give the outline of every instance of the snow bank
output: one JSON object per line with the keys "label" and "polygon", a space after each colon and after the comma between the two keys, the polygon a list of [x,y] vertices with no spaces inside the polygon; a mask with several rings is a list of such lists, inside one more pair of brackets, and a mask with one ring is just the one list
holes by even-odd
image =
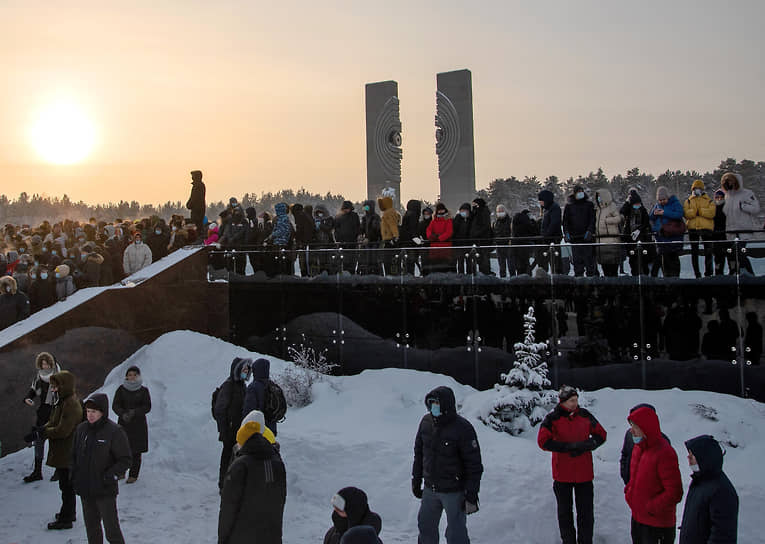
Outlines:
{"label": "snow bank", "polygon": [[[331,378],[314,387],[314,404],[290,411],[278,431],[288,477],[288,492],[284,529],[284,543],[320,542],[330,523],[330,498],[339,488],[353,484],[367,490],[372,508],[383,517],[383,542],[415,542],[418,501],[411,496],[410,481],[413,439],[424,409],[424,393],[440,384],[454,388],[458,404],[477,429],[485,468],[480,497],[482,510],[468,520],[471,542],[489,544],[506,541],[547,544],[558,540],[549,454],[537,449],[535,431],[515,437],[495,432],[477,422],[478,413],[492,392],[478,392],[447,377],[418,371],[390,369],[365,372],[357,376]],[[243,349],[197,333],[179,331],[164,335],[110,372],[102,389],[111,399],[129,365],[138,364],[153,397],[153,411],[149,414],[150,446],[137,484],[121,485],[118,502],[123,531],[128,542],[213,542],[216,538],[219,498],[216,485],[220,448],[210,412],[210,393],[227,375],[234,356],[259,356]],[[628,541],[629,513],[624,502],[618,462],[629,407],[643,401],[654,404],[680,458],[685,490],[690,482],[683,441],[698,434],[709,433],[727,442],[725,469],[741,498],[739,542],[760,542],[760,505],[765,503],[765,472],[758,470],[765,451],[765,407],[753,401],[707,392],[616,390],[606,389],[586,394],[582,398],[608,431],[608,441],[595,452],[595,541],[601,544]],[[0,459],[0,496],[4,497],[0,528],[0,542],[85,542],[85,533],[78,504],[78,519],[72,531],[50,532],[44,528],[60,507],[58,485],[47,481],[52,469],[45,468],[46,481],[23,485],[21,478],[31,470],[33,452],[27,449]],[[272,359],[272,374],[278,377],[288,363]]]}

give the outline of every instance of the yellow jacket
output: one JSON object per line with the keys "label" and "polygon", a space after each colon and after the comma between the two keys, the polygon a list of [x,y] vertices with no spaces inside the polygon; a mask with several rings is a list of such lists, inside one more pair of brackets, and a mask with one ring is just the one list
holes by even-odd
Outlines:
{"label": "yellow jacket", "polygon": [[398,238],[399,232],[400,214],[393,209],[393,201],[391,197],[378,198],[378,204],[382,213],[381,222],[381,236],[383,241],[388,241]]}
{"label": "yellow jacket", "polygon": [[[716,207],[714,203],[706,193],[702,193],[699,197],[692,194],[686,200],[683,205],[688,230],[714,230],[714,219],[716,212]],[[704,183],[700,180],[695,180],[692,186],[692,190],[697,189],[704,190]]]}

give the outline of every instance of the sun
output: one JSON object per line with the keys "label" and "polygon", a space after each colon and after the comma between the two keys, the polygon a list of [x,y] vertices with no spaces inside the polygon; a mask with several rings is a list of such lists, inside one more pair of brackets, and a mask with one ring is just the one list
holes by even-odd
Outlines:
{"label": "sun", "polygon": [[95,127],[83,110],[74,101],[60,100],[51,103],[41,108],[31,126],[30,133],[30,139],[33,146],[41,158],[47,162],[55,164],[73,164],[83,161],[91,152],[95,143]]}

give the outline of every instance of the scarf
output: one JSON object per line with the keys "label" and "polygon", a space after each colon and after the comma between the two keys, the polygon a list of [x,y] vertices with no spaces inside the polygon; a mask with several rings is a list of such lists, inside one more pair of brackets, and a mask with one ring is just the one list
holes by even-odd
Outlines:
{"label": "scarf", "polygon": [[142,379],[139,374],[134,381],[130,381],[125,378],[123,382],[123,387],[129,391],[133,392],[139,390],[142,386]]}

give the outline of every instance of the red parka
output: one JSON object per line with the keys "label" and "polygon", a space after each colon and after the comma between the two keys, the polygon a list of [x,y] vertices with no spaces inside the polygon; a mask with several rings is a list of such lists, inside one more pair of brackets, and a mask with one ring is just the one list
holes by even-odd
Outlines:
{"label": "red parka", "polygon": [[552,469],[554,482],[578,483],[591,482],[594,478],[592,456],[591,451],[600,446],[606,439],[607,434],[605,430],[588,410],[578,406],[572,413],[559,404],[545,418],[540,426],[538,434],[538,444],[541,449],[552,452]]}
{"label": "red parka", "polygon": [[[430,243],[430,248],[450,248],[452,245],[453,230],[452,221],[448,216],[440,217],[436,215],[432,219],[426,230],[426,235]],[[450,261],[452,256],[451,249],[431,249],[429,256],[431,260]]]}
{"label": "red parka", "polygon": [[625,498],[632,511],[632,517],[639,523],[654,527],[674,527],[676,523],[676,506],[681,501],[683,494],[682,484],[677,455],[674,449],[662,435],[658,418],[655,412],[646,406],[631,413],[628,420],[634,422],[645,433],[645,437],[633,448],[630,471],[630,479],[625,488]]}

